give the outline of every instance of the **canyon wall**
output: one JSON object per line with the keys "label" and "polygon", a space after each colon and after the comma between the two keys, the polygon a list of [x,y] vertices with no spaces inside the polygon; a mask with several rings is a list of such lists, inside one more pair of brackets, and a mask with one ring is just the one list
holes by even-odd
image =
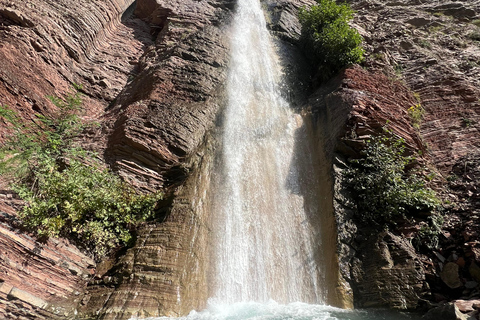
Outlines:
{"label": "canyon wall", "polygon": [[[235,1],[91,0],[71,1],[1,0],[0,7],[0,103],[16,109],[25,121],[31,121],[36,113],[49,114],[54,108],[47,95],[66,96],[74,82],[83,86],[85,119],[100,122],[100,126],[85,133],[82,143],[86,148],[98,151],[108,165],[140,191],[164,190],[163,220],[143,224],[136,232],[135,245],[98,264],[65,240],[56,239],[40,243],[22,229],[14,214],[22,204],[4,182],[0,180],[0,317],[36,319],[82,318],[87,319],[125,319],[131,316],[181,315],[203,307],[208,296],[207,275],[209,236],[208,187],[212,172],[222,108],[225,102],[224,85],[229,56],[228,27]],[[354,24],[365,39],[366,59],[363,65],[346,69],[328,83],[314,88],[309,79],[314,76],[307,60],[298,49],[300,27],[296,15],[299,8],[313,1],[264,1],[269,13],[269,26],[276,39],[285,71],[286,81],[294,85],[284,93],[306,120],[305,128],[311,135],[312,153],[323,160],[321,196],[332,200],[324,203],[328,230],[321,240],[337,250],[339,265],[333,259],[327,270],[335,279],[328,289],[333,297],[329,303],[341,306],[382,307],[412,309],[454,299],[478,296],[480,249],[478,244],[479,172],[479,63],[480,59],[478,15],[478,4],[465,1],[426,3],[417,0],[381,1],[369,0],[349,1],[357,12]],[[355,220],[356,208],[344,183],[344,173],[349,158],[358,156],[365,139],[380,133],[387,123],[395,136],[404,138],[409,152],[421,151],[420,163],[428,166],[437,174],[430,184],[444,200],[445,220],[438,247],[433,249],[417,248],[412,245],[424,222],[417,218],[398,229],[372,234]],[[426,112],[419,129],[414,128],[407,110],[420,102]],[[2,122],[0,137],[3,141],[10,131]]]}
{"label": "canyon wall", "polygon": [[[353,291],[354,303],[356,307],[388,307],[400,309],[420,309],[457,299],[475,299],[479,294],[477,268],[479,256],[476,243],[472,241],[478,231],[478,184],[477,180],[479,129],[479,48],[478,4],[464,1],[437,3],[426,3],[419,1],[349,1],[357,12],[353,24],[365,38],[366,59],[362,68],[349,68],[318,90],[310,99],[315,123],[324,131],[325,147],[332,162],[334,181],[334,204],[338,233],[337,243],[342,276]],[[387,232],[374,232],[355,217],[358,213],[345,182],[345,172],[349,159],[358,157],[365,140],[382,133],[386,126],[397,137],[405,139],[408,154],[414,153],[418,162],[432,172],[428,185],[436,190],[443,203],[439,213],[444,219],[436,244],[422,235],[427,218],[415,216]],[[426,111],[418,128],[414,128],[408,109],[420,105]]]}
{"label": "canyon wall", "polygon": [[207,241],[208,227],[207,194],[215,142],[211,134],[220,108],[224,103],[224,84],[228,59],[228,40],[225,27],[231,15],[230,9],[232,4],[224,1],[211,2],[201,1],[140,1],[135,14],[152,24],[157,34],[155,44],[147,48],[139,62],[140,72],[106,112],[106,125],[109,129],[106,157],[116,171],[140,189],[149,190],[163,189],[166,193],[167,210],[165,220],[160,223],[147,224],[139,229],[137,243],[115,262],[113,268],[104,275],[98,273],[98,279],[89,286],[86,295],[88,302],[81,310],[89,318],[99,314],[104,319],[123,319],[133,316],[178,316],[203,307],[207,298],[206,268],[208,264]]}
{"label": "canyon wall", "polygon": [[[98,121],[101,127],[87,131],[82,143],[87,148],[99,152],[110,166],[140,191],[165,190],[164,221],[144,225],[137,230],[137,245],[118,258],[104,261],[98,265],[64,241],[41,243],[29,237],[25,240],[15,220],[15,211],[21,204],[3,182],[4,194],[2,205],[4,228],[2,245],[14,251],[4,256],[5,271],[1,279],[5,318],[14,317],[17,313],[31,317],[71,317],[81,311],[76,317],[128,318],[133,314],[141,316],[183,314],[206,303],[206,293],[192,288],[202,287],[205,276],[203,255],[206,229],[202,214],[205,187],[198,183],[208,184],[208,167],[211,162],[213,139],[208,138],[223,100],[223,84],[227,62],[228,44],[226,40],[226,28],[233,4],[228,1],[171,2],[133,1],[48,1],[40,3],[33,1],[7,1],[0,4],[0,57],[5,66],[0,74],[0,102],[14,109],[28,122],[38,113],[48,114],[53,108],[46,95],[65,96],[73,84],[81,84],[85,110],[84,119]],[[51,289],[31,288],[38,279],[51,284]],[[57,249],[59,257],[49,253],[53,246],[67,246],[67,254]],[[49,266],[42,271],[37,265],[48,258]],[[3,126],[0,134],[3,140],[9,133],[8,126]],[[22,269],[26,269],[21,283],[18,274]],[[128,17],[136,7],[135,17]],[[17,258],[10,262],[8,255]],[[88,281],[90,285],[82,295]]]}
{"label": "canyon wall", "polygon": [[[105,107],[121,90],[136,67],[134,60],[143,52],[143,46],[150,41],[149,26],[137,19],[122,23],[121,18],[125,10],[133,4],[134,0],[90,1],[0,1],[0,104],[8,106],[18,112],[25,121],[31,121],[36,113],[48,114],[55,108],[47,96],[51,95],[63,97],[69,92],[73,83],[82,84],[86,111],[85,118],[98,120]],[[40,242],[21,229],[14,213],[22,206],[15,194],[8,190],[6,181],[1,181],[0,251],[2,252],[0,262],[0,318],[7,319],[20,317],[35,319],[54,319],[70,315],[80,296],[95,270],[96,262],[63,239],[51,239],[45,242]],[[10,132],[8,126],[2,121],[0,135],[2,142]],[[88,142],[96,150],[100,149],[101,141]]]}

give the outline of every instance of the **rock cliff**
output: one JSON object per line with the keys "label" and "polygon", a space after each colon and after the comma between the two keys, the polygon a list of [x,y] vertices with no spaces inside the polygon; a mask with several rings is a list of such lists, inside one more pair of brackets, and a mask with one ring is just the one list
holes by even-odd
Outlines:
{"label": "rock cliff", "polygon": [[[414,309],[453,299],[475,297],[479,295],[476,269],[478,256],[476,246],[473,240],[478,224],[478,185],[475,179],[478,165],[478,120],[479,96],[478,77],[479,73],[478,4],[465,1],[445,2],[441,4],[418,1],[349,1],[357,12],[354,24],[365,39],[366,59],[363,70],[356,68],[346,70],[328,84],[320,88],[309,100],[317,114],[315,122],[324,127],[325,148],[330,152],[334,171],[334,203],[338,232],[338,250],[342,276],[352,287],[355,306],[368,307],[387,306],[402,309]],[[421,217],[413,218],[390,233],[375,234],[355,219],[356,208],[344,183],[344,171],[349,158],[357,156],[365,139],[380,133],[386,124],[395,136],[405,139],[409,152],[418,151],[417,160],[435,172],[431,185],[443,199],[443,223],[438,246],[431,247],[417,238],[425,222]],[[426,110],[418,129],[412,127],[413,121],[406,110],[419,104]]]}
{"label": "rock cliff", "polygon": [[[101,127],[86,133],[84,145],[103,154],[107,163],[140,190],[150,191],[162,188],[167,194],[165,202],[168,214],[162,223],[144,225],[138,232],[137,245],[114,262],[106,261],[98,266],[86,256],[63,242],[40,243],[29,237],[25,240],[16,226],[14,210],[19,204],[14,195],[5,191],[2,245],[14,252],[3,256],[6,270],[2,276],[2,310],[7,318],[20,314],[35,317],[71,314],[76,303],[80,302],[80,308],[86,317],[126,318],[132,315],[157,315],[185,313],[205,302],[205,293],[185,290],[202,282],[204,261],[189,259],[207,246],[199,240],[196,248],[191,248],[196,239],[204,239],[200,206],[202,188],[198,185],[198,179],[209,179],[203,175],[211,149],[208,137],[223,101],[223,86],[228,49],[225,30],[233,4],[228,1],[163,2],[159,1],[66,1],[3,1],[0,5],[0,58],[5,65],[0,76],[0,96],[2,105],[13,107],[28,122],[36,112],[47,113],[54,109],[46,95],[64,96],[74,82],[83,86],[85,118],[101,123]],[[68,255],[59,250],[58,257],[48,252],[56,246],[67,246]],[[31,289],[40,280],[52,284],[50,288]],[[22,284],[17,279],[21,264],[26,269]],[[8,127],[1,127],[2,138],[9,134]],[[63,305],[65,310],[53,309],[55,301]],[[44,260],[50,262],[44,270],[38,271]],[[81,294],[89,280],[91,284],[85,295]],[[8,255],[16,258],[15,263],[8,261]],[[134,18],[128,17],[135,10]]]}
{"label": "rock cliff", "polygon": [[106,153],[106,157],[119,174],[141,189],[151,190],[162,188],[167,194],[166,202],[170,202],[165,220],[158,224],[149,224],[138,230],[137,244],[116,262],[112,270],[91,284],[86,296],[89,301],[84,308],[87,317],[99,314],[106,319],[128,318],[132,315],[144,316],[180,315],[203,306],[207,299],[206,267],[207,263],[206,222],[208,215],[202,203],[208,201],[205,194],[210,175],[208,168],[212,163],[214,141],[210,137],[219,111],[224,102],[223,89],[228,59],[228,43],[225,28],[231,14],[231,3],[223,1],[139,1],[135,14],[149,23],[156,35],[155,43],[147,48],[140,59],[138,76],[126,86],[124,90],[107,110],[105,126],[109,129]]}
{"label": "rock cliff", "polygon": [[[50,95],[65,96],[74,82],[83,86],[86,110],[85,117],[98,120],[104,109],[122,89],[129,77],[135,74],[136,60],[141,54],[145,45],[151,43],[148,25],[138,19],[122,20],[122,14],[133,4],[134,0],[90,1],[68,1],[0,1],[0,59],[2,66],[0,72],[0,103],[14,109],[27,121],[31,121],[34,113],[50,113],[54,107],[46,96]],[[15,218],[15,211],[20,205],[15,195],[8,191],[2,181],[2,193],[0,237],[1,255],[1,274],[0,317],[7,319],[19,317],[49,319],[60,317],[70,313],[94,271],[95,265],[93,260],[65,241],[52,239],[46,242],[39,242],[20,229]],[[3,123],[0,128],[2,141],[9,132]],[[95,145],[102,145],[97,141]]]}
{"label": "rock cliff", "polygon": [[[165,190],[164,220],[143,224],[137,231],[135,245],[98,264],[64,240],[38,241],[22,230],[14,215],[21,203],[2,180],[0,198],[0,318],[61,319],[75,317],[89,319],[126,319],[133,316],[181,315],[204,306],[208,294],[208,191],[215,151],[218,146],[216,125],[220,120],[225,98],[223,88],[229,56],[228,25],[235,3],[229,0],[137,0],[1,0],[0,8],[0,104],[12,107],[27,121],[31,121],[35,113],[50,113],[54,108],[47,95],[65,96],[73,83],[82,85],[86,111],[83,117],[99,122],[101,126],[86,133],[82,142],[86,147],[100,152],[107,164],[141,191]],[[333,213],[326,225],[337,228],[339,236],[321,240],[337,247],[339,265],[327,267],[334,279],[339,272],[341,280],[328,289],[336,292],[332,303],[348,306],[414,309],[444,301],[478,296],[480,279],[478,232],[480,138],[479,134],[480,4],[468,1],[447,1],[440,4],[416,0],[381,1],[373,0],[349,0],[357,12],[354,24],[364,37],[367,57],[363,67],[348,68],[328,83],[312,88],[310,67],[297,48],[300,29],[296,15],[298,8],[313,1],[265,1],[270,16],[269,25],[280,49],[287,81],[296,85],[284,92],[296,108],[303,111],[317,156],[328,163],[320,174],[325,180],[321,195],[333,200],[325,205],[325,212]],[[355,206],[343,181],[348,158],[358,155],[365,139],[379,132],[387,122],[394,135],[405,138],[409,152],[421,151],[419,162],[430,167],[436,176],[431,183],[444,200],[445,220],[438,248],[430,249],[414,240],[424,222],[419,218],[389,232],[371,233],[355,219]],[[407,110],[419,102],[425,110],[425,115],[418,129],[413,126]],[[9,133],[8,127],[2,124],[0,134],[2,141]]]}

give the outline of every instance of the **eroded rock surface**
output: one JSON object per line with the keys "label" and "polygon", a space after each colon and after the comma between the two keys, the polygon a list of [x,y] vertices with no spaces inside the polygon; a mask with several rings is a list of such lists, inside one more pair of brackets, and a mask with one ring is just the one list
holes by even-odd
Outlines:
{"label": "eroded rock surface", "polygon": [[[28,122],[35,112],[48,113],[54,108],[46,95],[65,96],[73,83],[81,84],[85,95],[86,117],[100,122],[102,126],[85,136],[85,144],[103,153],[107,163],[140,190],[153,191],[162,188],[166,191],[165,220],[143,225],[138,231],[136,246],[97,266],[86,256],[64,241],[39,242],[20,231],[15,223],[15,210],[21,205],[8,190],[1,194],[0,247],[2,254],[0,280],[0,316],[55,319],[72,313],[75,304],[80,318],[122,319],[132,316],[181,315],[203,306],[207,296],[206,275],[208,236],[205,190],[209,184],[213,151],[218,146],[211,131],[224,103],[223,88],[228,62],[227,26],[235,1],[190,1],[138,0],[134,18],[127,19],[133,0],[57,0],[37,1],[4,0],[0,5],[0,104],[12,106]],[[438,301],[478,296],[480,279],[480,246],[477,241],[479,221],[479,79],[479,1],[432,2],[413,0],[383,1],[351,0],[357,14],[354,23],[366,40],[367,59],[364,65],[368,70],[350,68],[311,95],[307,106],[312,113],[314,130],[321,131],[326,154],[334,169],[334,206],[338,231],[337,242],[344,294],[354,294],[356,306],[416,308],[426,299]],[[365,139],[380,132],[387,122],[394,135],[405,139],[409,151],[421,150],[424,157],[418,160],[431,166],[439,175],[432,183],[449,202],[441,247],[436,251],[419,255],[409,242],[420,229],[414,220],[406,229],[370,235],[354,219],[356,209],[342,181],[348,158],[358,155]],[[286,93],[300,108],[309,93],[308,66],[288,63],[288,59],[303,59],[296,49],[300,28],[295,14],[300,6],[313,4],[308,0],[265,2],[271,13],[269,25],[274,34],[286,41],[279,45],[290,82],[301,82],[297,91]],[[419,103],[427,111],[418,131],[413,127],[407,109]],[[8,127],[0,126],[0,139],[7,137]],[[86,293],[81,293],[87,281],[93,277]],[[435,294],[427,298],[429,284]]]}
{"label": "eroded rock surface", "polygon": [[[83,85],[85,118],[100,121],[105,108],[123,88],[129,77],[134,76],[138,64],[137,60],[142,53],[144,46],[151,43],[150,28],[142,20],[121,18],[125,11],[133,4],[134,0],[82,1],[12,1],[0,1],[0,104],[8,106],[18,112],[25,121],[31,121],[36,113],[47,114],[55,108],[46,96],[52,95],[62,97],[69,93],[73,83]],[[0,282],[0,318],[5,319],[54,319],[73,314],[73,310],[87,283],[95,272],[95,262],[66,241],[52,239],[46,242],[40,242],[19,227],[14,214],[22,206],[15,194],[7,190],[5,182],[1,180],[0,209],[1,213],[0,238],[1,263]],[[96,141],[86,141],[86,145],[96,150],[102,150],[102,140]],[[3,122],[0,126],[0,142],[11,132]]]}
{"label": "eroded rock surface", "polygon": [[[15,218],[15,209],[2,203],[0,217],[0,246],[1,250],[0,269],[0,318],[5,319],[16,319],[20,317],[35,319],[56,319],[66,315],[72,315],[73,310],[85,285],[91,277],[95,267],[95,262],[75,247],[64,240],[52,239],[41,243],[24,231],[17,228],[18,222]],[[11,193],[3,191],[0,197],[11,203],[15,202]]]}
{"label": "eroded rock surface", "polygon": [[206,267],[207,263],[206,222],[208,216],[204,202],[209,201],[206,193],[212,161],[214,140],[209,137],[224,101],[224,84],[228,59],[228,41],[225,28],[231,14],[231,3],[223,1],[139,1],[136,14],[148,22],[156,34],[156,42],[147,48],[139,63],[139,75],[128,85],[107,112],[105,127],[108,133],[106,156],[117,172],[140,189],[151,191],[161,188],[165,191],[169,204],[167,216],[163,222],[146,225],[138,230],[138,238],[134,247],[116,261],[112,269],[92,283],[84,299],[85,303],[81,311],[87,318],[99,314],[104,319],[125,319],[131,316],[179,316],[204,306],[207,298]]}
{"label": "eroded rock surface", "polygon": [[363,224],[356,218],[357,210],[350,194],[344,183],[344,172],[348,164],[347,158],[357,157],[364,145],[364,141],[373,135],[382,134],[386,124],[393,135],[404,139],[410,153],[423,148],[420,137],[409,121],[407,109],[416,101],[411,90],[395,79],[389,79],[385,74],[370,72],[357,67],[347,69],[329,83],[321,87],[310,99],[314,119],[323,131],[324,146],[334,169],[333,203],[338,234],[337,239],[337,248],[339,256],[339,266],[345,293],[353,296],[354,305],[358,307],[388,307],[404,309],[415,309],[429,289],[425,282],[425,270],[411,243],[391,233],[378,234]]}
{"label": "eroded rock surface", "polygon": [[[339,256],[342,275],[353,288],[356,305],[388,306],[398,308],[417,308],[425,304],[425,299],[435,303],[457,298],[470,299],[478,296],[477,267],[477,246],[473,240],[478,224],[478,191],[477,174],[479,145],[478,124],[480,91],[478,82],[480,69],[478,64],[480,51],[478,39],[479,2],[465,1],[445,2],[441,3],[418,1],[362,1],[349,1],[357,12],[354,24],[365,39],[366,59],[364,66],[369,72],[349,68],[337,79],[322,87],[311,99],[311,104],[318,107],[318,120],[333,131],[326,130],[326,146],[332,153],[335,181],[334,204],[337,216]],[[385,125],[397,136],[405,139],[410,152],[421,151],[417,160],[437,173],[430,186],[436,189],[443,200],[445,221],[437,249],[433,251],[429,244],[415,241],[424,224],[421,217],[414,217],[391,232],[414,242],[416,253],[411,256],[418,272],[417,280],[424,284],[413,289],[392,290],[392,296],[385,300],[376,298],[397,276],[384,274],[384,280],[373,285],[359,275],[365,274],[371,259],[376,256],[380,265],[383,255],[375,254],[368,256],[369,249],[363,247],[365,242],[373,241],[366,227],[355,221],[356,208],[343,184],[343,173],[350,157],[357,157],[365,139],[374,134],[381,134]],[[426,111],[418,129],[414,129],[407,109],[420,104]],[[383,244],[380,240],[371,246],[378,248]],[[397,303],[403,297],[408,303]],[[408,270],[408,264],[398,268]],[[448,264],[448,271],[441,273]]]}

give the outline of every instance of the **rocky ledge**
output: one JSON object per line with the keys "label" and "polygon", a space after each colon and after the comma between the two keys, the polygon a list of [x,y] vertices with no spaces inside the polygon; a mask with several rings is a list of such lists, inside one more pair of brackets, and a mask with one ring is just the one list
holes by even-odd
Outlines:
{"label": "rocky ledge", "polygon": [[[124,319],[133,316],[179,315],[203,306],[208,296],[207,276],[208,254],[208,188],[214,151],[218,145],[213,131],[224,101],[223,88],[228,60],[228,41],[226,31],[234,1],[189,1],[137,0],[134,18],[129,18],[134,0],[33,1],[8,0],[0,2],[0,103],[15,108],[27,122],[38,112],[48,114],[53,108],[46,95],[65,96],[73,83],[82,84],[87,118],[101,122],[100,127],[87,133],[83,144],[100,152],[108,164],[140,190],[150,191],[162,188],[166,192],[164,220],[143,225],[137,232],[135,246],[98,265],[65,241],[38,242],[18,227],[14,215],[20,204],[7,189],[0,194],[0,249],[2,253],[0,280],[0,316],[5,318],[54,319],[77,314],[78,318]],[[343,293],[352,294],[355,306],[412,309],[436,306],[442,302],[457,300],[443,308],[457,312],[477,312],[478,304],[469,301],[480,296],[480,250],[478,240],[479,177],[479,50],[478,2],[448,1],[441,4],[415,0],[379,1],[373,0],[350,0],[357,13],[354,23],[364,37],[367,59],[363,67],[348,68],[327,84],[310,92],[307,85],[292,94],[297,101],[307,101],[305,114],[309,111],[332,168],[333,204],[338,231],[337,246]],[[412,220],[396,230],[372,233],[355,220],[355,207],[343,182],[343,174],[348,158],[358,155],[364,140],[379,132],[387,122],[394,135],[405,139],[410,152],[422,151],[420,161],[437,174],[431,183],[445,201],[445,219],[439,244],[435,249],[413,246],[411,241],[423,226],[421,219]],[[285,58],[304,59],[293,48],[297,43],[299,28],[296,10],[312,1],[293,1],[265,2],[271,11],[270,28],[284,42]],[[413,127],[407,109],[420,103],[426,112],[419,129]],[[288,72],[296,65],[291,63],[285,68],[292,81],[305,81],[306,76]],[[0,139],[8,135],[8,127],[1,126]]]}

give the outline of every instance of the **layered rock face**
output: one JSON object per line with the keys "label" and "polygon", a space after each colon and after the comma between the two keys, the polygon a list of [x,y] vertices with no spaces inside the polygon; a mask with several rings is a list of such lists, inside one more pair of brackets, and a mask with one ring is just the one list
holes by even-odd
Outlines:
{"label": "layered rock face", "polygon": [[[0,104],[14,107],[26,121],[30,121],[36,112],[47,113],[54,109],[46,95],[65,96],[74,82],[83,85],[87,118],[99,121],[101,126],[85,135],[85,146],[101,152],[106,162],[141,191],[165,190],[164,219],[138,228],[136,245],[99,265],[65,241],[51,240],[42,244],[19,230],[14,214],[21,204],[9,190],[1,191],[0,242],[0,318],[60,319],[77,312],[77,318],[125,319],[134,316],[182,315],[193,309],[202,308],[209,294],[207,281],[209,200],[208,189],[217,143],[215,125],[221,114],[228,56],[228,24],[234,5],[233,1],[192,1],[137,0],[134,18],[127,18],[134,0],[57,1],[9,0],[0,2]],[[342,282],[333,284],[332,303],[342,306],[416,308],[426,299],[437,301],[477,295],[480,281],[480,249],[478,245],[479,171],[479,50],[478,3],[465,1],[430,3],[415,0],[383,1],[349,1],[358,12],[354,23],[366,40],[366,69],[349,68],[325,86],[311,90],[308,83],[309,67],[296,47],[300,29],[296,15],[299,7],[313,1],[265,1],[271,13],[270,28],[283,42],[278,42],[288,81],[298,84],[286,94],[297,108],[304,107],[312,121],[307,126],[318,149],[313,153],[330,164],[320,174],[326,181],[321,195],[333,198],[324,211],[335,215],[338,238],[328,232],[322,242],[337,246]],[[441,248],[421,254],[417,253],[410,241],[419,230],[413,221],[408,229],[372,234],[364,231],[354,218],[356,209],[343,182],[348,157],[357,156],[366,138],[380,132],[386,122],[396,136],[404,138],[410,151],[422,150],[422,162],[431,165],[438,174],[433,183],[449,201]],[[413,126],[407,110],[420,102],[426,113],[418,131]],[[4,140],[9,128],[1,125],[0,136]],[[328,273],[336,277],[337,266],[330,265]],[[334,221],[327,219],[327,228],[334,228]],[[430,285],[436,294],[428,297]]]}
{"label": "layered rock face", "polygon": [[[140,190],[151,191],[163,188],[166,193],[165,207],[168,212],[164,222],[146,225],[138,230],[137,245],[116,261],[106,261],[93,270],[95,263],[75,250],[78,257],[66,256],[64,264],[51,257],[52,268],[58,263],[73,276],[63,276],[61,301],[66,309],[81,300],[79,309],[85,317],[127,318],[133,315],[146,316],[182,314],[200,306],[206,301],[206,293],[195,288],[205,284],[205,260],[200,260],[206,244],[202,199],[208,180],[208,166],[211,161],[213,139],[208,138],[223,100],[223,83],[227,61],[228,43],[225,38],[225,29],[233,4],[227,1],[162,2],[146,0],[137,2],[136,18],[130,19],[126,17],[135,1],[50,1],[39,3],[32,1],[10,1],[0,5],[1,38],[0,55],[6,66],[1,72],[0,103],[14,107],[27,122],[35,112],[47,113],[53,108],[46,95],[64,96],[73,82],[83,85],[85,117],[99,121],[103,125],[85,137],[84,145],[102,153],[117,172]],[[6,270],[11,276],[2,278],[2,287],[7,299],[20,299],[23,303],[9,304],[25,310],[37,308],[27,316],[36,317],[54,302],[50,297],[27,287],[24,295],[14,287],[16,274],[15,265],[11,263]],[[30,272],[28,282],[44,277],[46,281],[57,282],[41,272]],[[96,275],[86,295],[79,295],[89,278],[90,271]],[[31,238],[31,244],[20,242],[15,246],[25,247],[23,251],[40,246]],[[77,288],[75,301],[67,306],[65,299],[73,292]],[[42,260],[44,251],[35,249],[33,255]],[[12,235],[5,235],[5,242],[11,241]],[[51,289],[48,294],[56,295],[55,289]],[[2,129],[3,138],[9,131]],[[55,271],[45,270],[47,274]]]}
{"label": "layered rock face", "polygon": [[[69,93],[72,83],[82,84],[86,111],[84,117],[98,121],[105,108],[122,89],[130,76],[135,74],[138,58],[143,52],[143,47],[151,42],[150,28],[139,19],[122,20],[122,15],[135,1],[106,1],[0,1],[0,104],[14,109],[26,121],[33,119],[35,113],[48,114],[54,107],[46,96],[50,95],[62,97]],[[72,313],[87,283],[95,272],[95,261],[64,240],[51,239],[46,242],[40,242],[21,229],[15,215],[21,204],[14,193],[8,190],[5,182],[1,180],[0,209],[0,256],[0,319],[24,318],[41,319],[56,319]],[[2,143],[9,132],[8,127],[3,122],[0,126],[0,136]],[[101,141],[86,141],[93,149],[101,150]]]}
{"label": "layered rock face", "polygon": [[333,169],[333,211],[335,216],[337,232],[337,248],[341,278],[342,290],[348,301],[350,296],[352,305],[359,307],[376,307],[385,306],[403,309],[415,309],[419,301],[428,291],[428,287],[425,283],[425,274],[424,267],[410,241],[389,232],[380,234],[369,230],[368,226],[363,225],[355,218],[357,211],[353,198],[345,184],[344,172],[347,167],[349,158],[358,156],[363,146],[363,141],[372,135],[381,134],[386,123],[393,134],[404,139],[409,150],[422,150],[421,140],[408,120],[407,109],[416,101],[410,90],[403,84],[380,73],[372,73],[358,67],[345,70],[328,84],[323,86],[311,96],[310,103],[313,113],[313,122],[317,130],[321,148],[325,149],[325,159]]}
{"label": "layered rock face", "polygon": [[135,0],[89,1],[80,2],[67,1],[2,1],[0,8],[1,41],[0,56],[3,66],[0,75],[3,84],[0,93],[3,104],[15,108],[27,119],[35,112],[48,112],[52,107],[46,95],[64,96],[74,83],[82,85],[86,96],[85,106],[90,117],[98,116],[103,110],[104,106],[116,97],[135,68],[136,59],[141,55],[144,43],[149,43],[149,29],[138,20],[131,20],[121,24],[121,16]]}
{"label": "layered rock face", "polygon": [[[462,1],[440,3],[425,3],[418,1],[349,1],[357,12],[354,24],[364,37],[367,54],[365,66],[369,71],[348,69],[314,94],[309,102],[318,112],[316,123],[327,128],[324,133],[325,145],[333,160],[334,174],[334,203],[338,232],[338,250],[342,275],[353,291],[356,306],[367,307],[386,306],[403,309],[414,309],[423,305],[426,300],[436,302],[459,298],[466,299],[478,295],[476,246],[471,239],[477,234],[478,218],[478,185],[475,179],[478,165],[478,113],[480,92],[478,88],[479,58],[478,31],[478,3]],[[371,233],[367,227],[355,222],[356,208],[343,181],[348,157],[357,157],[365,139],[372,135],[381,134],[385,125],[398,137],[405,138],[409,153],[418,150],[423,156],[417,159],[437,173],[431,184],[444,200],[445,220],[437,249],[429,249],[421,243],[414,249],[412,242],[422,227],[422,218],[414,218],[390,234]],[[418,130],[412,126],[413,121],[408,114],[408,109],[419,104],[426,110]]]}
{"label": "layered rock face", "polygon": [[88,318],[98,314],[105,319],[125,319],[131,316],[146,316],[181,315],[202,307],[208,296],[208,286],[206,282],[208,259],[207,252],[207,192],[215,142],[210,133],[214,128],[215,120],[224,101],[223,95],[228,57],[228,43],[224,27],[229,21],[231,4],[224,1],[211,2],[203,1],[139,1],[135,14],[149,22],[156,35],[156,42],[147,48],[139,63],[140,70],[138,76],[131,82],[108,110],[106,124],[109,131],[106,153],[108,159],[117,172],[139,188],[150,191],[162,188],[166,193],[168,212],[164,222],[146,225],[138,230],[136,245],[114,263],[113,268],[97,278],[88,289],[81,312]]}

